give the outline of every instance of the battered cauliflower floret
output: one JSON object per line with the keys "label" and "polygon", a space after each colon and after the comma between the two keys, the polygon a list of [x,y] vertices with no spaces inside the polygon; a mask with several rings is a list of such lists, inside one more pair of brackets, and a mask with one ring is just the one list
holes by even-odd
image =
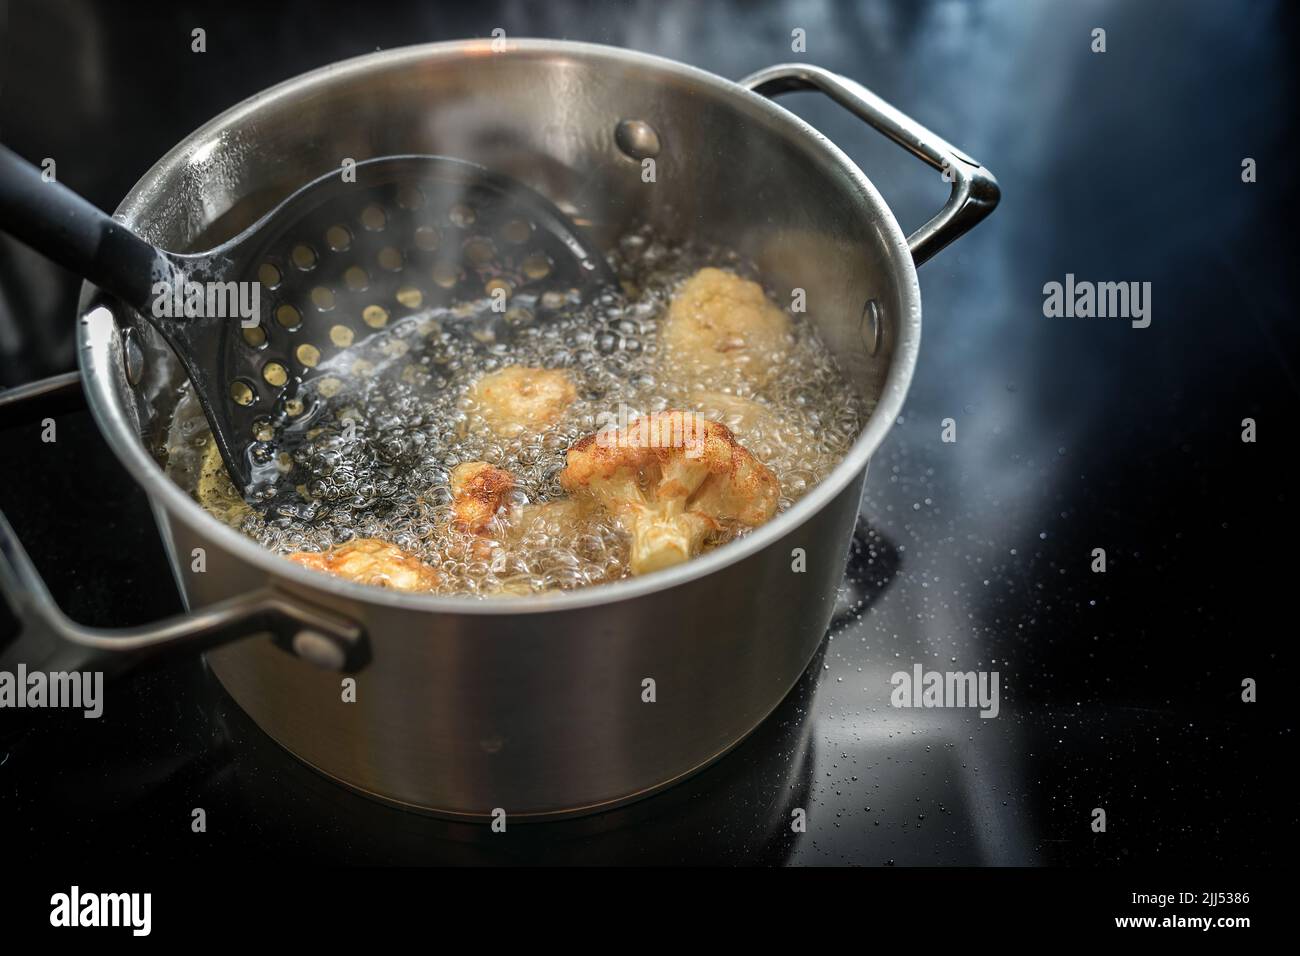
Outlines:
{"label": "battered cauliflower floret", "polygon": [[414,556],[389,543],[374,538],[360,538],[323,552],[293,552],[286,557],[305,567],[333,574],[361,584],[381,586],[404,591],[432,591],[440,584],[437,572]]}
{"label": "battered cauliflower floret", "polygon": [[469,396],[483,420],[493,432],[502,437],[514,437],[526,431],[541,431],[558,420],[576,397],[576,389],[570,377],[564,371],[518,366],[509,366],[481,377],[470,389]]}
{"label": "battered cauliflower floret", "polygon": [[209,512],[227,524],[236,526],[251,510],[231,480],[214,438],[209,440],[200,467],[195,496],[200,504]]}
{"label": "battered cauliflower floret", "polygon": [[480,460],[459,464],[451,471],[450,482],[453,499],[453,522],[459,530],[480,533],[485,529],[499,509],[506,505],[508,496],[515,486],[514,477],[508,472]]}
{"label": "battered cauliflower floret", "polygon": [[755,401],[727,393],[707,390],[693,393],[690,400],[695,410],[706,417],[726,425],[739,438],[746,441],[759,434],[771,438],[779,423],[775,414],[770,408]]}
{"label": "battered cauliflower floret", "polygon": [[589,506],[587,502],[569,498],[562,498],[549,501],[528,504],[518,509],[515,525],[523,531],[540,528],[553,532],[583,522],[588,516]]}
{"label": "battered cauliflower floret", "polygon": [[770,301],[759,284],[716,268],[703,268],[685,281],[674,297],[661,333],[668,361],[698,375],[715,375],[721,371],[737,374],[756,387],[761,387],[770,377],[789,345],[790,321],[787,314]]}
{"label": "battered cauliflower floret", "polygon": [[484,532],[462,538],[460,545],[471,559],[490,563],[499,576],[495,586],[480,593],[503,597],[521,596],[535,593],[538,589],[531,578],[518,576],[528,572],[537,538],[544,538],[553,544],[561,540],[571,541],[584,525],[591,508],[583,503],[564,498],[550,501],[509,506],[501,515],[502,521],[492,524],[490,537]]}
{"label": "battered cauliflower floret", "polygon": [[567,463],[558,480],[573,498],[594,500],[613,514],[632,537],[630,566],[636,576],[675,565],[696,556],[728,529],[759,526],[775,515],[781,490],[775,475],[740,445],[727,427],[690,412],[666,411],[636,418],[621,430],[609,429],[583,439],[568,450]]}
{"label": "battered cauliflower floret", "polygon": [[500,539],[511,547],[518,547],[528,538],[544,537],[552,539],[569,538],[585,529],[594,512],[600,510],[589,499],[559,498],[552,500],[525,504],[510,510],[507,522],[501,531]]}

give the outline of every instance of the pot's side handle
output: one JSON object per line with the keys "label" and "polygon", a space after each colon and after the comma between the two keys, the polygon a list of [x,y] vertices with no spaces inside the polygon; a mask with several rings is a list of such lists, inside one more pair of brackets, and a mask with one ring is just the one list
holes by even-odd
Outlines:
{"label": "pot's side handle", "polygon": [[200,652],[250,635],[269,632],[278,646],[321,667],[352,673],[368,662],[368,643],[360,626],[330,611],[304,603],[270,589],[259,590],[145,626],[114,629],[87,628],[71,620],[60,610],[4,515],[0,512],[0,591],[7,599],[22,628],[16,640],[0,650],[0,670],[13,670],[20,662],[30,670],[62,672],[102,671],[111,676],[167,654]]}
{"label": "pot's side handle", "polygon": [[1000,189],[993,175],[972,158],[854,81],[820,67],[801,64],[780,64],[761,70],[739,81],[740,85],[758,94],[771,97],[786,92],[808,90],[820,91],[941,173],[952,182],[950,197],[938,214],[908,237],[908,244],[915,263],[919,266],[986,217],[1000,200]]}

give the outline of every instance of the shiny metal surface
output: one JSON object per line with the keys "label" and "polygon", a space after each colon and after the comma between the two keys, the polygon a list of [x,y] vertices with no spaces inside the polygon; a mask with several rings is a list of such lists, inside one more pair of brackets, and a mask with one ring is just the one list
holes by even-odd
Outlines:
{"label": "shiny metal surface", "polygon": [[138,627],[107,629],[83,626],[68,618],[55,602],[8,521],[0,513],[0,593],[21,622],[21,634],[0,653],[0,669],[6,670],[18,664],[49,671],[102,671],[113,675],[165,655],[200,652],[265,631],[271,632],[275,644],[332,670],[354,671],[367,663],[368,651],[364,633],[355,624],[303,601],[293,601],[273,589],[258,589],[226,598],[193,612]]}
{"label": "shiny metal surface", "polygon": [[998,203],[1000,192],[996,179],[976,161],[857,83],[823,68],[802,64],[783,64],[761,70],[739,81],[746,89],[768,96],[799,90],[819,90],[943,174],[944,181],[952,183],[951,196],[940,212],[908,237],[908,244],[915,264],[919,266],[986,217]]}
{"label": "shiny metal surface", "polygon": [[[864,175],[820,134],[784,110],[726,80],[666,60],[590,45],[514,40],[502,55],[479,43],[438,44],[364,57],[292,80],[230,110],[182,142],[139,182],[117,214],[153,241],[183,248],[234,234],[309,176],[348,157],[422,151],[456,155],[521,178],[609,241],[635,218],[649,219],[665,234],[715,238],[751,256],[775,289],[805,288],[820,332],[876,410],[845,462],[796,506],[742,541],[661,574],[573,592],[496,602],[380,591],[325,578],[277,558],[210,517],[165,477],[150,453],[169,417],[180,373],[164,346],[139,325],[145,373],[137,389],[126,380],[123,336],[117,321],[84,290],[80,363],[93,412],[115,451],[149,494],[188,605],[197,608],[265,587],[333,609],[368,631],[374,660],[357,676],[357,703],[341,705],[338,680],[254,639],[212,653],[212,667],[243,708],[276,740],[321,771],[381,798],[450,815],[483,816],[499,806],[515,817],[569,813],[633,799],[698,769],[737,743],[775,707],[807,665],[829,622],[869,458],[901,408],[919,345],[920,304],[914,266],[898,224]],[[659,136],[658,188],[648,189],[616,142],[618,123],[631,118],[651,125]],[[198,575],[176,558],[205,547],[207,569]],[[807,572],[791,572],[792,549],[806,549]],[[861,326],[873,310],[880,336],[864,338]],[[657,702],[641,702],[645,678],[656,681]]]}

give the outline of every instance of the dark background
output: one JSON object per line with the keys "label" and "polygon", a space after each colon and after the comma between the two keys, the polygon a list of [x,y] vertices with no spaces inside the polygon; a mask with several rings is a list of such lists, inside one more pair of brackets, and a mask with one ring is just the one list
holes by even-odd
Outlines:
{"label": "dark background", "polygon": [[[101,721],[42,714],[0,737],[0,831],[10,848],[72,847],[89,856],[129,853],[142,860],[269,858],[346,861],[1280,864],[1297,817],[1281,778],[1295,751],[1290,712],[1283,707],[1294,639],[1296,373],[1294,56],[1297,6],[1262,2],[573,3],[157,5],[12,1],[0,7],[0,140],[32,159],[55,156],[61,180],[110,210],[159,156],[209,117],[264,87],[319,65],[384,47],[506,32],[608,43],[662,55],[736,78],[777,61],[806,60],[850,75],[979,159],[999,177],[1005,198],[991,218],[920,270],[925,313],[922,354],[905,412],[873,461],[841,617],[822,653],[780,712],[737,752],[689,784],[632,808],[578,823],[524,828],[508,842],[365,802],[287,758],[240,714],[197,661],[127,681]],[[179,609],[147,509],[84,415],[68,415],[57,446],[39,446],[29,426],[4,435],[0,500],[64,605],[75,617],[101,626],[147,620]],[[76,280],[0,236],[0,386],[72,368]],[[863,166],[908,230],[925,221],[944,199],[934,174],[814,94],[783,98]],[[935,669],[998,669],[1002,679],[1002,717],[890,709],[888,675],[918,662]],[[1152,282],[1153,324],[1139,331],[1120,319],[1044,318],[1042,285],[1070,272],[1083,280]],[[809,833],[795,838],[784,824],[789,805],[809,807]],[[211,833],[189,834],[191,806],[208,807]],[[1258,680],[1260,704],[1240,702],[1242,678]],[[1089,573],[1092,548],[1106,548],[1108,573]],[[1089,831],[1092,807],[1108,811],[1108,833]],[[190,53],[192,27],[207,29],[207,53]],[[1092,28],[1107,29],[1107,53],[1089,51]],[[791,28],[807,30],[807,53],[790,52]],[[1258,420],[1258,443],[1239,440],[1244,417]],[[958,442],[940,442],[940,420],[957,420]],[[1241,182],[1242,158],[1257,160],[1258,182]]]}

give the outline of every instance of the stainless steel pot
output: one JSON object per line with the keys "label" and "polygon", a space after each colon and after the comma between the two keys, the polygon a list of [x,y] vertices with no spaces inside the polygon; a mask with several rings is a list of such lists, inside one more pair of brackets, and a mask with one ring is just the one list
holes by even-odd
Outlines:
{"label": "stainless steel pot", "polygon": [[[848,79],[808,65],[775,66],[736,83],[671,61],[611,48],[549,41],[511,41],[502,53],[481,42],[433,44],[366,56],[293,79],[235,107],[186,138],[148,172],[120,205],[117,216],[165,248],[202,247],[233,235],[303,182],[343,161],[395,153],[445,153],[501,170],[540,190],[608,243],[634,220],[651,221],[663,235],[713,238],[751,257],[777,291],[806,290],[810,316],[874,412],[846,459],[792,509],[742,540],[669,571],[583,590],[498,601],[386,592],[319,575],[272,555],[212,518],[165,476],[156,458],[183,373],[147,323],[113,310],[92,286],[84,289],[79,334],[82,381],[98,425],[152,503],[189,615],[118,634],[81,628],[60,615],[6,524],[0,518],[0,579],[28,622],[15,653],[31,666],[120,668],[166,651],[208,650],[211,668],[238,703],[282,746],[323,773],[376,797],[447,816],[481,817],[503,808],[510,819],[577,813],[617,804],[663,788],[717,759],[753,730],[794,685],[826,633],[870,458],[901,408],[920,344],[920,300],[915,267],[975,224],[998,202],[997,183],[977,163]],[[950,200],[935,218],[907,239],[866,176],[831,142],[768,97],[797,88],[820,90],[932,166],[953,184]],[[341,672],[355,680],[355,702],[343,702]],[[645,159],[655,160],[655,182],[642,181]],[[646,680],[654,680],[655,702],[642,699]],[[801,548],[807,570],[793,570]]]}

